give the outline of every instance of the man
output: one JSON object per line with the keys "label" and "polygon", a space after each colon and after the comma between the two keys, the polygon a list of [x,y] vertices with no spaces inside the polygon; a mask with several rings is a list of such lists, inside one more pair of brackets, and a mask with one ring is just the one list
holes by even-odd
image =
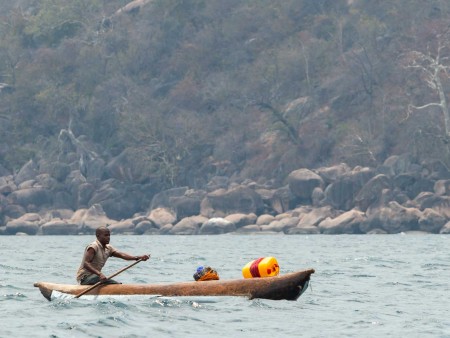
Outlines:
{"label": "man", "polygon": [[77,273],[77,282],[82,285],[93,285],[100,281],[106,284],[121,284],[114,280],[108,279],[101,271],[107,260],[111,256],[120,258],[126,260],[137,260],[141,259],[145,261],[149,259],[149,255],[133,256],[119,251],[109,244],[110,240],[110,231],[107,227],[103,226],[96,229],[96,241],[95,241],[87,246],[84,253],[83,259]]}

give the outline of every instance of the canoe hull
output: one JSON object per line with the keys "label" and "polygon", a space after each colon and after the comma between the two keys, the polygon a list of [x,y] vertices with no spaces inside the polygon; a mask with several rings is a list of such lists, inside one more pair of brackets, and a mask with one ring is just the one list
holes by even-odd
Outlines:
{"label": "canoe hull", "polygon": [[[101,285],[85,294],[88,295],[149,295],[172,296],[242,296],[251,299],[257,298],[277,300],[285,299],[288,300],[296,300],[307,288],[313,269],[307,269],[274,277],[245,279],[223,280],[216,280],[201,282],[186,282],[166,284],[117,284]],[[43,282],[34,283],[34,286],[39,288],[44,297],[51,301],[52,291],[57,291],[65,294],[74,295],[79,294],[91,286],[58,284]]]}

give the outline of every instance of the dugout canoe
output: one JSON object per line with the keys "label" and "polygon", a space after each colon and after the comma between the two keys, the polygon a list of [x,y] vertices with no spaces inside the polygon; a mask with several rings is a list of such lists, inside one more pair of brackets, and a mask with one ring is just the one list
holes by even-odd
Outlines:
{"label": "dugout canoe", "polygon": [[[101,285],[85,294],[97,296],[104,295],[154,295],[170,297],[179,296],[240,296],[252,299],[258,298],[276,300],[297,300],[300,295],[307,289],[311,274],[314,273],[314,269],[306,269],[273,277],[223,280],[215,280],[199,282],[194,281],[190,282],[186,282],[158,284],[117,284]],[[59,284],[44,282],[38,282],[33,285],[39,288],[43,296],[50,301],[54,291],[64,294],[76,296],[91,286]]]}

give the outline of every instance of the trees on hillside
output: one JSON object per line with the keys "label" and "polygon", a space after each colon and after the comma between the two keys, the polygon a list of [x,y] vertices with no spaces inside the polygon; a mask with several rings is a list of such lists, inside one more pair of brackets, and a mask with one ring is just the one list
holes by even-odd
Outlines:
{"label": "trees on hillside", "polygon": [[411,103],[408,108],[409,113],[413,110],[426,110],[435,107],[442,113],[442,117],[445,135],[448,138],[450,138],[450,116],[449,105],[447,95],[447,85],[449,84],[450,70],[450,33],[447,27],[444,32],[435,35],[435,41],[429,41],[425,50],[414,50],[407,53],[406,58],[406,68],[418,71],[421,81],[423,81],[423,85],[431,90],[431,102],[425,103],[418,105]]}
{"label": "trees on hillside", "polygon": [[[316,166],[344,160],[353,165],[374,165],[396,151],[407,151],[409,145],[401,135],[408,132],[404,124],[399,127],[397,116],[405,111],[407,98],[404,91],[405,81],[415,89],[411,103],[422,110],[431,105],[445,110],[446,97],[438,94],[446,92],[447,46],[443,44],[437,61],[437,44],[427,49],[423,41],[431,40],[419,34],[415,27],[425,27],[439,18],[445,18],[450,8],[446,1],[435,1],[433,6],[421,0],[397,0],[389,2],[361,0],[275,0],[271,1],[173,0],[137,1],[148,5],[129,11],[117,11],[131,2],[122,0],[45,0],[41,1],[23,0],[13,2],[0,0],[0,7],[9,13],[0,12],[0,81],[15,89],[8,94],[0,94],[1,142],[8,145],[9,159],[0,153],[0,161],[15,168],[37,147],[36,136],[51,139],[72,120],[73,133],[78,137],[83,134],[112,157],[128,148],[143,159],[143,168],[165,178],[167,185],[182,183],[192,173],[207,180],[205,168],[211,163],[230,162],[234,171],[249,165],[255,175],[282,175],[295,165]],[[399,50],[414,51],[408,55],[409,65],[416,69],[422,82],[413,82],[397,65]],[[431,76],[433,62],[442,66],[434,80]],[[433,84],[427,97],[422,85]],[[262,159],[271,164],[254,165]],[[295,102],[295,109],[286,109]]]}

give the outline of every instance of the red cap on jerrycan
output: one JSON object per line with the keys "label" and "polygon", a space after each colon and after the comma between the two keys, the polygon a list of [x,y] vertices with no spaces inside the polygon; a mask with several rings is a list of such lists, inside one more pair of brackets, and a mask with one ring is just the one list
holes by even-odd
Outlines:
{"label": "red cap on jerrycan", "polygon": [[279,273],[279,266],[277,260],[273,257],[262,257],[248,263],[243,267],[242,272],[244,278],[249,278],[268,277],[277,276]]}

